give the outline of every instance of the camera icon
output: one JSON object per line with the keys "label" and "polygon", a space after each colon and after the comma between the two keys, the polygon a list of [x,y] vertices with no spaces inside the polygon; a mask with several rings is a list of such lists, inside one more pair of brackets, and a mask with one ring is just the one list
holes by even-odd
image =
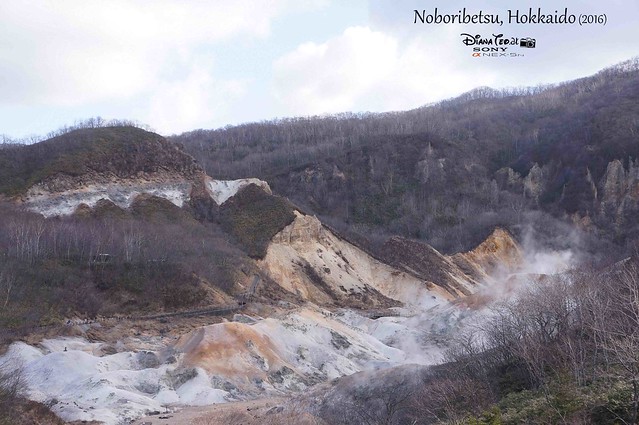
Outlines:
{"label": "camera icon", "polygon": [[522,38],[520,41],[520,47],[525,48],[535,48],[536,46],[536,39],[530,38]]}

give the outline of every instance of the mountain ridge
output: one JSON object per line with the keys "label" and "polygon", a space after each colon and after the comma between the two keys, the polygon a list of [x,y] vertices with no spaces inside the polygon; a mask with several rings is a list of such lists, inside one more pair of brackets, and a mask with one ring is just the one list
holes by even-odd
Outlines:
{"label": "mountain ridge", "polygon": [[476,90],[456,98],[408,111],[376,114],[342,114],[331,116],[286,119],[241,125],[214,130],[198,130],[171,137],[183,145],[208,170],[213,170],[221,178],[257,177],[268,181],[273,190],[333,224],[364,235],[385,237],[395,234],[423,241],[446,253],[467,250],[488,236],[494,227],[505,227],[521,238],[530,220],[543,220],[550,231],[545,235],[549,240],[567,224],[576,226],[595,244],[616,244],[630,248],[639,234],[636,222],[628,219],[638,212],[635,182],[625,181],[630,190],[602,203],[601,189],[610,175],[606,170],[618,160],[628,175],[633,173],[631,165],[639,156],[637,119],[639,92],[639,60],[635,59],[601,71],[595,75],[556,85],[499,91]]}
{"label": "mountain ridge", "polygon": [[[39,179],[30,178],[31,183],[7,205],[26,209],[43,217],[12,211],[2,230],[10,241],[21,233],[17,251],[5,244],[11,263],[31,262],[35,274],[48,262],[63,270],[68,267],[88,280],[92,308],[81,307],[82,314],[95,314],[103,309],[99,298],[107,294],[112,308],[121,309],[127,303],[139,304],[144,309],[171,309],[195,306],[220,297],[203,295],[220,288],[232,298],[255,276],[274,285],[269,291],[278,287],[291,297],[326,305],[356,306],[363,309],[392,307],[411,301],[410,296],[377,278],[374,273],[382,273],[393,282],[400,275],[412,289],[425,295],[431,291],[446,299],[470,293],[472,289],[438,292],[449,283],[426,277],[409,268],[403,271],[366,243],[359,244],[283,197],[271,193],[268,183],[255,179],[221,181],[212,179],[178,146],[152,133],[128,127],[80,129],[33,146],[13,147],[11,155],[49,153],[47,158],[34,157],[34,164],[55,163],[61,157],[75,166],[71,169],[59,168]],[[175,269],[161,295],[164,305],[149,304],[144,293],[171,264]],[[477,285],[478,281],[461,271],[448,259],[438,254],[430,268],[449,267],[458,288]],[[197,231],[212,239],[201,244],[214,244],[212,253],[195,253],[197,241],[189,240]],[[320,230],[302,240],[290,236],[311,222]],[[193,283],[181,289],[183,298],[171,298],[169,288],[180,284],[180,279]],[[193,261],[203,261],[210,254],[217,258],[214,272]],[[183,244],[193,258],[173,252],[167,242]],[[351,274],[352,289],[345,289],[340,277]],[[127,143],[133,143],[135,155],[126,161]],[[30,285],[38,292],[43,279],[37,276]],[[79,232],[81,244],[64,232]],[[96,258],[107,258],[109,263],[96,267]],[[316,249],[326,250],[325,259],[317,256]],[[31,163],[20,175],[34,171]],[[330,256],[333,265],[324,264]],[[61,283],[70,278],[60,275]],[[334,266],[333,275],[325,271]],[[290,278],[299,283],[291,286]]]}

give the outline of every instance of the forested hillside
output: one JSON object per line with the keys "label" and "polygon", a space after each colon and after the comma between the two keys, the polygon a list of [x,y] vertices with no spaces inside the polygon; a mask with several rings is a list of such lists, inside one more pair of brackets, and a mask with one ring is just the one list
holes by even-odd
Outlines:
{"label": "forested hillside", "polygon": [[346,231],[366,236],[397,234],[426,241],[439,249],[450,252],[468,248],[484,238],[496,225],[505,226],[520,234],[529,223],[552,234],[560,232],[563,223],[571,222],[590,236],[628,245],[637,238],[639,168],[636,164],[639,153],[639,61],[635,59],[582,79],[553,86],[498,91],[487,88],[477,89],[457,98],[409,111],[378,114],[346,114],[318,117],[285,119],[213,130],[198,130],[172,137],[184,146],[214,178],[258,177],[267,180],[275,192],[284,195]]}
{"label": "forested hillside", "polygon": [[[249,257],[217,221],[217,208],[202,187],[203,173],[192,157],[161,136],[129,125],[88,128],[79,127],[33,145],[9,145],[0,152],[0,330],[29,329],[33,326],[60,323],[63,317],[146,313],[229,303],[236,289],[237,275],[254,270]],[[187,201],[178,206],[170,195],[180,188],[186,192]],[[199,218],[216,214],[209,220]]]}

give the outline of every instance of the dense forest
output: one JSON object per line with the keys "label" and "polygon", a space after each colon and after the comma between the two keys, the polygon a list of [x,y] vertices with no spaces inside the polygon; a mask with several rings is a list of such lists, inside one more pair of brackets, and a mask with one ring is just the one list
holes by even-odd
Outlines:
{"label": "dense forest", "polygon": [[[343,230],[363,236],[397,234],[422,240],[448,253],[469,248],[486,236],[495,225],[506,226],[520,235],[529,224],[546,223],[535,227],[556,235],[564,222],[577,222],[590,237],[607,239],[623,245],[637,238],[637,221],[631,218],[639,211],[636,196],[624,198],[625,190],[637,183],[637,167],[634,162],[639,156],[639,61],[635,59],[600,72],[594,76],[558,85],[510,90],[477,89],[459,97],[405,112],[353,114],[285,119],[210,130],[197,130],[171,138],[183,145],[214,178],[227,179],[257,177],[267,180],[273,189]],[[604,187],[610,176],[609,165],[616,159],[621,166],[611,170],[626,179],[614,190]]]}

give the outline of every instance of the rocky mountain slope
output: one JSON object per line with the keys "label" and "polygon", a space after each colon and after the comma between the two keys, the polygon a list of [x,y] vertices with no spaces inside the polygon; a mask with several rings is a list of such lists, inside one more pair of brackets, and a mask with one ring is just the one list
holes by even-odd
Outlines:
{"label": "rocky mountain slope", "polygon": [[[0,357],[0,365],[23,364],[29,398],[45,404],[64,420],[100,421],[113,425],[168,408],[234,401],[266,396],[287,396],[341,376],[416,361],[427,364],[438,361],[442,349],[431,335],[458,314],[451,302],[488,286],[500,266],[506,274],[518,270],[525,259],[510,233],[499,229],[475,250],[454,256],[444,255],[426,244],[401,238],[391,238],[379,253],[357,244],[287,200],[272,193],[268,183],[254,179],[223,181],[207,176],[188,155],[157,135],[132,128],[81,129],[37,145],[8,148],[10,157],[30,158],[43,169],[28,166],[14,170],[24,180],[6,191],[2,206],[6,219],[0,225],[3,307],[0,311],[6,342],[20,338],[30,341],[12,343]],[[153,331],[124,336],[123,325],[146,322]],[[434,312],[417,328],[412,318],[427,311]],[[213,314],[192,327],[187,318]],[[169,321],[182,325],[169,331]],[[415,346],[424,347],[417,357]]]}
{"label": "rocky mountain slope", "polygon": [[296,219],[273,238],[262,264],[273,279],[284,284],[286,289],[320,305],[344,305],[370,307],[389,307],[394,305],[391,300],[396,300],[408,304],[420,304],[425,297],[437,300],[448,300],[473,293],[495,275],[497,267],[502,267],[505,273],[514,272],[523,260],[519,246],[505,230],[498,229],[482,244],[469,252],[450,257],[445,256],[426,244],[397,237],[389,239],[384,246],[381,256],[377,258],[341,238],[322,225],[317,218],[297,213]]}
{"label": "rocky mountain slope", "polygon": [[[45,142],[40,145],[22,147],[27,151],[17,155],[29,155],[34,152],[55,152],[46,159],[45,172],[37,169],[28,179],[30,186],[24,187],[22,193],[13,196],[14,202],[46,217],[67,216],[75,214],[97,214],[110,208],[117,210],[140,210],[139,203],[146,199],[163,199],[201,220],[217,222],[249,256],[260,259],[258,266],[287,291],[318,304],[346,304],[363,307],[390,307],[426,294],[449,299],[469,293],[492,273],[489,262],[515,265],[518,259],[516,244],[507,232],[499,229],[475,252],[455,257],[446,257],[427,245],[399,238],[390,238],[378,256],[354,245],[323,225],[317,218],[304,214],[287,201],[272,194],[268,183],[255,179],[227,181],[215,180],[205,174],[189,156],[159,136],[134,128],[81,129]],[[45,161],[37,156],[33,159],[37,163]],[[73,164],[73,168],[65,168],[64,164]]]}

